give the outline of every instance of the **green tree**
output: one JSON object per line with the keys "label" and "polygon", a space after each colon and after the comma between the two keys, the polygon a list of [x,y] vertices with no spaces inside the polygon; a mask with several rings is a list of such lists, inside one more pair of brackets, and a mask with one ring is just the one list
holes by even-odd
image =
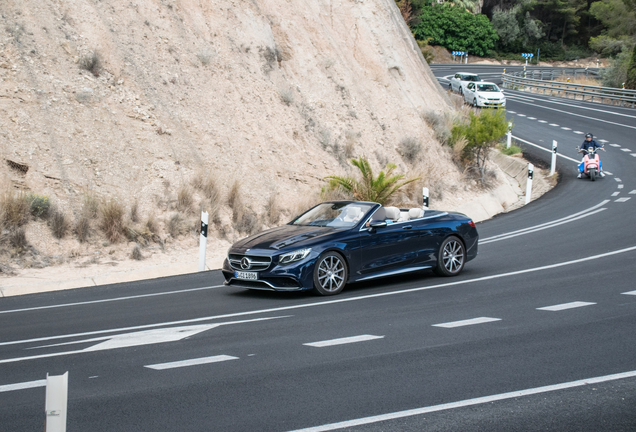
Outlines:
{"label": "green tree", "polygon": [[505,48],[511,46],[517,39],[520,35],[521,31],[517,17],[518,7],[514,7],[506,11],[502,10],[498,8],[494,11],[492,19],[492,25],[498,36],[500,45]]}
{"label": "green tree", "polygon": [[493,48],[498,36],[487,17],[480,14],[474,15],[462,8],[446,3],[428,6],[422,8],[422,13],[419,18],[420,23],[411,28],[417,40],[425,40],[431,37],[431,45],[439,45],[452,50],[462,50],[478,56],[484,56]]}
{"label": "green tree", "polygon": [[560,41],[562,46],[566,43],[567,38],[578,34],[580,18],[583,11],[587,10],[587,0],[538,0],[536,3],[535,13],[539,20],[543,22],[548,40]]}
{"label": "green tree", "polygon": [[636,33],[636,12],[633,5],[634,1],[630,0],[603,0],[594,2],[590,5],[590,13],[603,24],[604,28],[600,36],[590,38],[590,47],[596,51],[604,55],[612,55],[620,53],[623,49],[631,47]]}
{"label": "green tree", "polygon": [[356,200],[376,202],[384,205],[394,193],[402,187],[419,179],[419,177],[401,181],[404,177],[404,174],[392,174],[396,168],[396,164],[388,163],[386,166],[386,173],[381,170],[377,177],[374,177],[369,161],[361,156],[357,159],[351,159],[351,163],[359,169],[362,178],[359,180],[352,177],[332,176],[325,177],[329,180],[329,189],[334,189],[341,187],[353,195]]}
{"label": "green tree", "polygon": [[630,63],[627,69],[625,87],[629,89],[636,89],[636,46],[635,44],[632,54]]}
{"label": "green tree", "polygon": [[478,116],[471,111],[469,115],[468,123],[459,123],[453,126],[452,132],[453,142],[457,142],[463,136],[468,142],[463,151],[465,160],[470,164],[469,167],[478,170],[483,181],[485,174],[485,166],[490,148],[494,146],[508,131],[508,122],[505,115],[505,110],[498,110],[482,109]]}

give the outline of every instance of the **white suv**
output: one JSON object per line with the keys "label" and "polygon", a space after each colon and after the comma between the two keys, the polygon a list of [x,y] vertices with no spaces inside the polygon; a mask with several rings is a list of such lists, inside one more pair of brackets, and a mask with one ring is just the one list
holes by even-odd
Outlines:
{"label": "white suv", "polygon": [[463,95],[465,90],[466,85],[470,82],[482,81],[478,74],[470,73],[464,73],[460,72],[455,74],[450,80],[449,86],[452,91],[456,91]]}
{"label": "white suv", "polygon": [[470,82],[467,84],[463,94],[465,102],[477,107],[506,107],[506,100],[502,90],[494,83],[479,81],[481,82]]}

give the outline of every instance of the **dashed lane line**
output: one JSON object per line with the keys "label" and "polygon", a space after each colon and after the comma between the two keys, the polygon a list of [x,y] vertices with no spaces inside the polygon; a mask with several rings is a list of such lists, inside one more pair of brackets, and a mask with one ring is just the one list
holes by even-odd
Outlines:
{"label": "dashed lane line", "polygon": [[625,202],[631,199],[630,197],[625,197],[617,199],[616,198],[615,202]]}
{"label": "dashed lane line", "polygon": [[620,191],[619,193],[618,191],[611,194],[613,195],[610,195],[614,197],[620,195]]}
{"label": "dashed lane line", "polygon": [[628,193],[630,194],[636,194],[636,190],[633,190]]}
{"label": "dashed lane line", "polygon": [[434,324],[433,326],[436,327],[449,328],[453,328],[465,326],[474,325],[486,323],[498,321],[502,321],[500,318],[481,317],[477,318],[469,319],[457,321],[438,324]]}
{"label": "dashed lane line", "polygon": [[45,387],[47,383],[47,379],[42,379],[44,380],[39,380],[27,382],[18,383],[5,385],[0,385],[0,393],[18,390],[33,388],[41,387]]}
{"label": "dashed lane line", "polygon": [[621,151],[626,152],[632,152],[632,150],[627,148],[621,148]]}
{"label": "dashed lane line", "polygon": [[538,120],[539,123],[544,123],[542,124],[549,123],[547,121],[543,120]]}
{"label": "dashed lane line", "polygon": [[580,131],[574,131],[575,134],[579,134],[580,135],[584,134],[584,132]]}
{"label": "dashed lane line", "polygon": [[561,129],[568,131],[573,130],[571,128],[565,127],[561,127]]}
{"label": "dashed lane line", "polygon": [[623,189],[624,188],[624,184],[621,184],[617,185],[618,190],[619,189]]}
{"label": "dashed lane line", "polygon": [[560,125],[553,123],[549,124],[549,125],[554,127],[558,127]]}
{"label": "dashed lane line", "polygon": [[623,293],[621,294],[628,295],[635,295],[636,297],[636,290],[634,291],[632,291]]}
{"label": "dashed lane line", "polygon": [[616,177],[614,178],[616,182],[622,182],[622,180],[620,178]]}
{"label": "dashed lane line", "polygon": [[613,143],[614,144],[610,144],[610,146],[618,148],[622,147],[621,146],[621,145]]}
{"label": "dashed lane line", "polygon": [[560,311],[575,308],[583,307],[593,305],[597,304],[596,303],[578,301],[556,305],[544,307],[537,308],[537,310],[552,311]]}
{"label": "dashed lane line", "polygon": [[226,361],[240,359],[237,357],[226,355],[217,355],[213,356],[193,359],[172,362],[149,365],[144,366],[144,367],[155,370],[163,370],[184,367],[214,363]]}
{"label": "dashed lane line", "polygon": [[344,421],[295,430],[289,432],[323,432],[355,427],[363,425],[376,423],[403,418],[412,417],[429,413],[442,411],[478,405],[550,392],[578,387],[586,386],[606,382],[636,377],[636,371],[630,371],[621,373],[589,378],[557,384],[497,394],[459,401],[383,414]]}
{"label": "dashed lane line", "polygon": [[360,336],[347,337],[321,341],[302,344],[306,346],[317,347],[325,347],[339,345],[354,343],[372,340],[384,338],[384,336],[368,335],[358,335]]}

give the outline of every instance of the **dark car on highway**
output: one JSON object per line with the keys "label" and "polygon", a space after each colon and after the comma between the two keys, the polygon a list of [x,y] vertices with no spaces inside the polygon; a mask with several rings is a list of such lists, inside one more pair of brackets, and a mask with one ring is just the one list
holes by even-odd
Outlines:
{"label": "dark car on highway", "polygon": [[477,256],[478,235],[474,222],[468,217],[459,213],[411,208],[386,207],[376,203],[355,201],[322,202],[286,224],[240,240],[231,247],[222,269],[227,285],[242,288],[281,291],[313,290],[322,295],[338,294],[349,283],[429,269],[442,276],[454,276],[459,274],[466,263]]}

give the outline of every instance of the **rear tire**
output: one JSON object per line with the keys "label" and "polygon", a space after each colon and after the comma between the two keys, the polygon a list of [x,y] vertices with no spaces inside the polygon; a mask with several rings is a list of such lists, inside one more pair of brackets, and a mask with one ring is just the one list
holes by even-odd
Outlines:
{"label": "rear tire", "polygon": [[596,170],[592,168],[592,169],[589,170],[589,174],[591,181],[595,181],[596,177]]}
{"label": "rear tire", "polygon": [[459,91],[460,95],[463,95],[463,89],[461,85],[460,84]]}
{"label": "rear tire", "polygon": [[464,266],[466,258],[466,252],[463,242],[458,237],[450,236],[443,241],[440,247],[438,254],[437,264],[433,271],[440,276],[456,276],[461,272]]}
{"label": "rear tire", "polygon": [[313,274],[314,288],[315,292],[324,296],[339,294],[343,289],[348,279],[348,270],[344,259],[338,252],[327,252],[318,259],[315,265]]}

